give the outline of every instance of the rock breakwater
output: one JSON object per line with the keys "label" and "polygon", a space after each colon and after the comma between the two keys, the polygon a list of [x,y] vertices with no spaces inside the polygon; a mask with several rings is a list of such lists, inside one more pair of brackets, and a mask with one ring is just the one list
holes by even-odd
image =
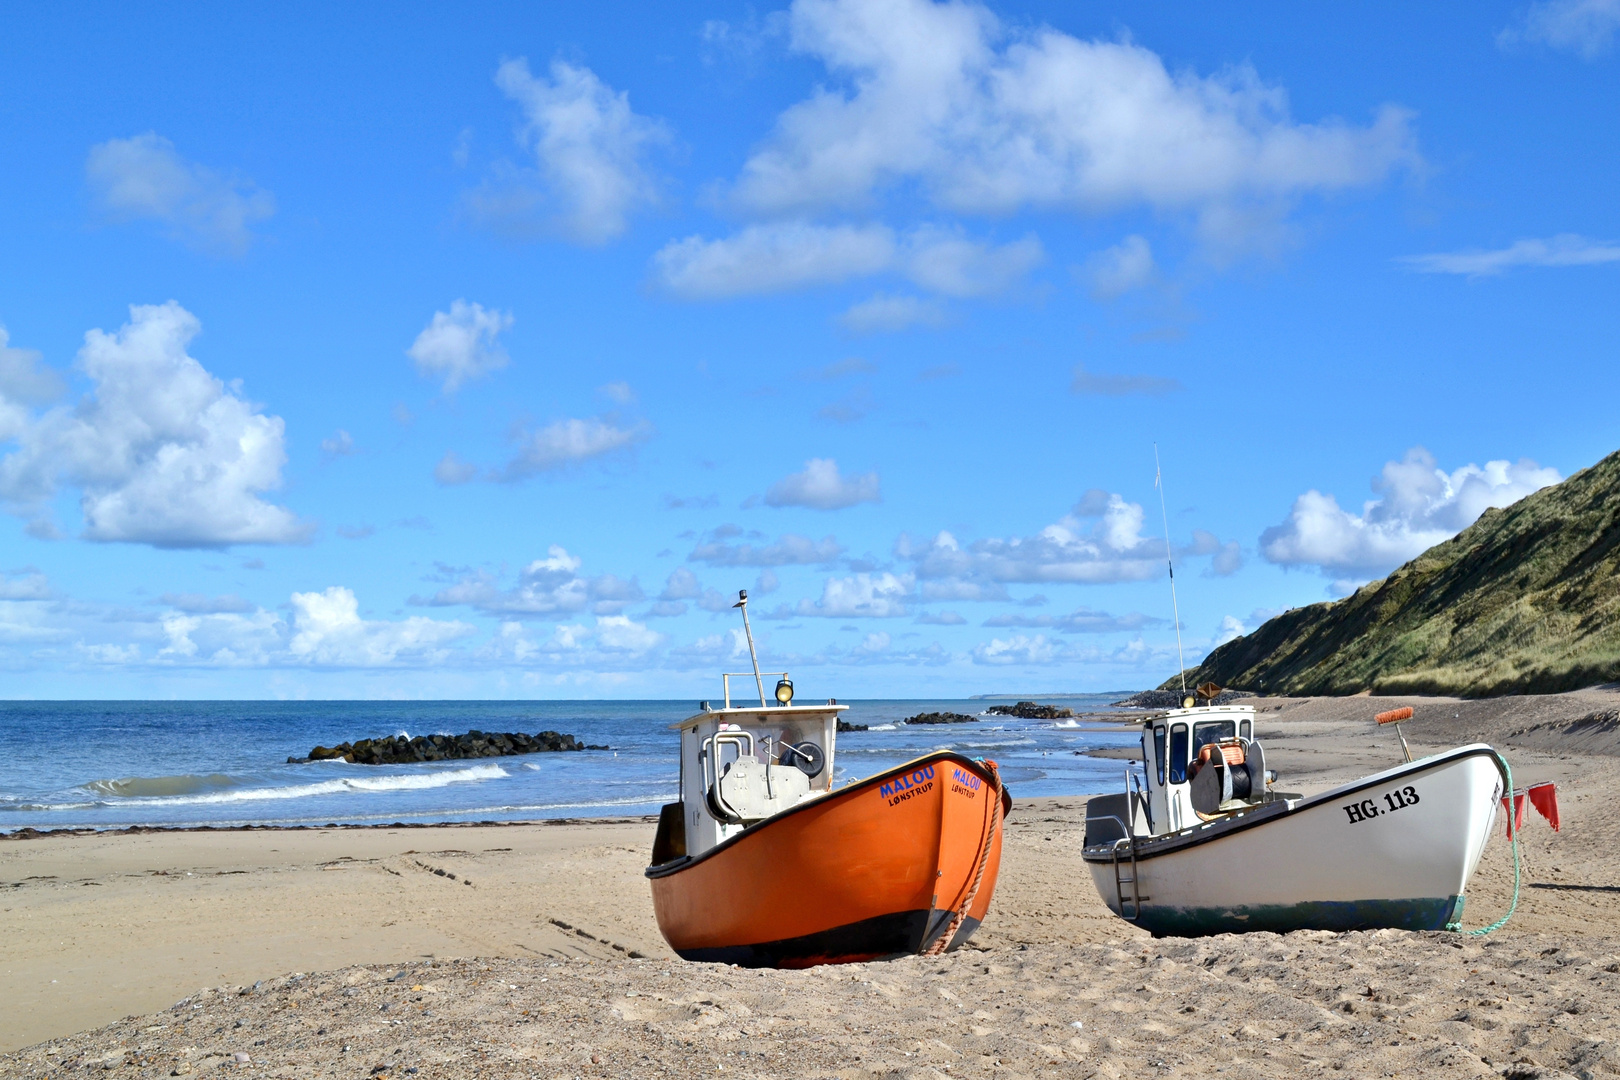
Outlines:
{"label": "rock breakwater", "polygon": [[524,733],[490,733],[474,730],[461,735],[399,736],[344,742],[331,747],[318,745],[304,758],[288,758],[289,763],[338,759],[351,763],[375,765],[396,764],[508,756],[542,752],[558,752],[611,749],[605,745],[586,745],[569,734],[546,730],[531,736]]}
{"label": "rock breakwater", "polygon": [[1030,701],[1020,701],[1013,705],[994,705],[985,710],[988,714],[1010,716],[1025,719],[1036,719],[1045,720],[1071,718],[1075,715],[1070,708],[1041,704]]}
{"label": "rock breakwater", "polygon": [[951,724],[977,722],[978,718],[974,716],[951,712],[930,712],[920,714],[907,718],[903,722],[909,725]]}

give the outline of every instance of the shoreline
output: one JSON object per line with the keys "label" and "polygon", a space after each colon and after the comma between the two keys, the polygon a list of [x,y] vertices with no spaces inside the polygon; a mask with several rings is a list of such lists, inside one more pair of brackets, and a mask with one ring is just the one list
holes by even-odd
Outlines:
{"label": "shoreline", "polygon": [[[1591,696],[1499,704],[1486,732],[1508,752],[1521,785],[1548,779],[1559,783],[1563,832],[1527,817],[1519,910],[1507,928],[1484,939],[1391,931],[1153,940],[1103,907],[1079,854],[1086,797],[1019,798],[1007,820],[1002,877],[988,917],[967,948],[951,956],[779,973],[680,962],[659,936],[643,871],[650,855],[654,819],[635,816],[428,825],[246,826],[37,831],[56,842],[0,844],[0,915],[8,926],[0,972],[0,1074],[39,1078],[114,1055],[145,1077],[236,1063],[236,1052],[282,1077],[418,1068],[436,1078],[569,1067],[569,1075],[600,1075],[646,1056],[682,1076],[726,1070],[852,1077],[957,1063],[975,1073],[1039,1075],[1057,1061],[1082,1074],[1125,1075],[1141,1061],[1242,1063],[1254,1076],[1290,1077],[1315,1059],[1351,1070],[1467,1076],[1496,1071],[1520,1053],[1571,1073],[1620,1011],[1620,824],[1610,810],[1620,793],[1620,758],[1609,752],[1564,752],[1515,746],[1523,730],[1536,740],[1592,710]],[[1258,699],[1257,731],[1289,789],[1322,790],[1399,761],[1395,732],[1374,726],[1367,699]],[[1509,907],[1514,869],[1499,824],[1468,892],[1465,926],[1485,926]],[[1453,745],[1453,729],[1487,721],[1431,698],[1432,718],[1403,725],[1416,755]],[[1186,1041],[1218,1029],[1225,1037],[1192,1054]],[[1620,694],[1596,691],[1606,709]],[[1577,996],[1585,1012],[1561,1012]]]}

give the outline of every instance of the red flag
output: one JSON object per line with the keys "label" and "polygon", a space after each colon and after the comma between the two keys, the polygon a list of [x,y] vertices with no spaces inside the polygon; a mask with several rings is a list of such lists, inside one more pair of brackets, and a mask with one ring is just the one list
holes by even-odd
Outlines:
{"label": "red flag", "polygon": [[1526,793],[1530,802],[1539,813],[1548,821],[1555,831],[1560,831],[1560,818],[1557,800],[1556,786],[1552,781],[1530,786]]}
{"label": "red flag", "polygon": [[1510,839],[1515,832],[1522,829],[1525,813],[1526,795],[1524,791],[1519,791],[1512,794],[1513,805],[1510,811],[1509,806],[1509,798],[1505,795],[1501,801],[1508,818],[1507,827],[1507,835]]}

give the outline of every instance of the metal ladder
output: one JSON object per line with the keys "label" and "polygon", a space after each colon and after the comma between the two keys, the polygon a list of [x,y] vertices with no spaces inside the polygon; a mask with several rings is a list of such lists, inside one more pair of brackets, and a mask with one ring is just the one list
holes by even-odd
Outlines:
{"label": "metal ladder", "polygon": [[[1128,834],[1115,842],[1112,849],[1113,867],[1116,885],[1117,911],[1122,918],[1134,922],[1140,918],[1142,900],[1139,887],[1139,871],[1134,835]],[[1125,845],[1129,855],[1129,877],[1122,875],[1123,865],[1120,855],[1121,845]],[[1127,900],[1131,906],[1131,914],[1126,914]],[[1128,885],[1131,890],[1128,898],[1124,888]]]}

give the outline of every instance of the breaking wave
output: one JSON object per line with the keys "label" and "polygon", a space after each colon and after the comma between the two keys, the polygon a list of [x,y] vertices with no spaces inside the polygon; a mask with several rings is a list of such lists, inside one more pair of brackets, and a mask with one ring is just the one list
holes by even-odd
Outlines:
{"label": "breaking wave", "polygon": [[[214,804],[270,800],[285,800],[354,792],[375,793],[439,788],[451,785],[507,777],[508,773],[498,765],[483,764],[475,766],[424,773],[347,777],[304,784],[246,788],[227,776],[139,778],[111,781],[96,781],[86,785],[86,789],[118,800],[107,804],[125,806],[167,806],[191,804]],[[215,780],[214,790],[205,790],[197,786],[186,786],[183,781]]]}

